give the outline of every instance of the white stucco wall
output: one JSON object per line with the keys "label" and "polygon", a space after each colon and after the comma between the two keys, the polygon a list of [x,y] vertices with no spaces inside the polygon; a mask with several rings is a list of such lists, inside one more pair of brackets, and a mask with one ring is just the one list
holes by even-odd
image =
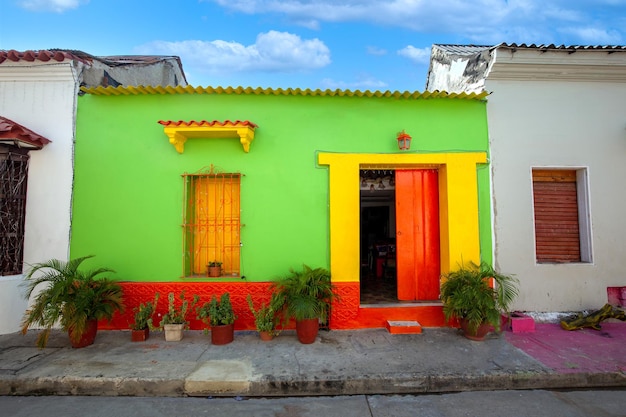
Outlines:
{"label": "white stucco wall", "polygon": [[[24,269],[28,270],[28,265],[54,258],[67,260],[69,255],[70,214],[73,171],[72,160],[77,85],[74,72],[69,62],[40,65],[26,62],[9,63],[5,61],[0,67],[0,114],[38,133],[52,141],[41,150],[30,152],[30,158],[25,232]],[[22,276],[0,276],[0,335],[17,331],[27,305],[19,285],[23,280]]]}
{"label": "white stucco wall", "polygon": [[[488,99],[488,116],[491,152],[494,222],[494,256],[496,267],[503,272],[515,274],[521,281],[521,294],[512,307],[517,310],[541,312],[562,312],[601,308],[607,301],[606,286],[626,286],[626,93],[626,81],[540,81],[528,79],[521,81],[487,78],[486,89],[492,93]],[[587,168],[588,178],[593,262],[576,264],[536,264],[534,231],[531,167],[560,167]]]}

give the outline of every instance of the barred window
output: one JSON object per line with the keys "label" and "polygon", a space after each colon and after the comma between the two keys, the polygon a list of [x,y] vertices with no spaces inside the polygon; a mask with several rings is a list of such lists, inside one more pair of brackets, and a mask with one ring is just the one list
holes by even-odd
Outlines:
{"label": "barred window", "polygon": [[183,174],[184,184],[183,240],[184,244],[184,277],[207,276],[207,267],[210,262],[220,262],[222,269],[222,276],[232,277],[240,275],[240,183],[241,173],[214,173],[212,168],[209,173]]}
{"label": "barred window", "polygon": [[26,207],[27,177],[29,156],[26,150],[14,147],[0,146],[0,275],[16,275],[22,273],[23,265],[25,217]]}

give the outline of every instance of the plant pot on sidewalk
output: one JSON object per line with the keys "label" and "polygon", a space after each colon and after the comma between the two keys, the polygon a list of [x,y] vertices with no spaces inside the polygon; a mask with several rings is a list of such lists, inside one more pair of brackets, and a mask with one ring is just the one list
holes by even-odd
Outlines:
{"label": "plant pot on sidewalk", "polygon": [[313,318],[309,319],[296,320],[296,331],[298,339],[302,344],[309,344],[314,343],[319,331],[319,318]]}
{"label": "plant pot on sidewalk", "polygon": [[269,341],[273,340],[274,336],[274,332],[272,331],[259,331],[259,336],[262,341]]}
{"label": "plant pot on sidewalk", "polygon": [[144,328],[146,329],[136,330],[131,330],[131,341],[134,342],[141,342],[146,341],[149,337],[149,328]]}
{"label": "plant pot on sidewalk", "polygon": [[234,339],[234,324],[228,324],[224,325],[211,326],[211,343],[215,345],[223,345],[231,343]]}
{"label": "plant pot on sidewalk", "polygon": [[74,335],[74,329],[72,328],[68,329],[68,334],[70,338],[71,344],[73,348],[82,348],[90,345],[94,343],[97,332],[97,327],[98,323],[97,319],[91,319],[87,321],[84,331],[78,340]]}
{"label": "plant pot on sidewalk", "polygon": [[178,341],[182,340],[185,324],[164,324],[163,327],[165,335],[165,341]]}

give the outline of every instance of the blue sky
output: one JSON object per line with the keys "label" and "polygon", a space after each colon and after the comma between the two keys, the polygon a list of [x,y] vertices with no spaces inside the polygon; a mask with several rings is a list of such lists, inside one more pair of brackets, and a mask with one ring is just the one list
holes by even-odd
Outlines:
{"label": "blue sky", "polygon": [[567,45],[623,45],[626,41],[626,0],[386,0],[169,0],[0,0],[0,49],[21,51],[57,48],[81,50],[95,56],[145,54],[180,56],[189,83],[194,86],[238,86],[251,87],[412,91],[423,91],[426,81],[430,48],[433,43],[495,45],[504,42]]}

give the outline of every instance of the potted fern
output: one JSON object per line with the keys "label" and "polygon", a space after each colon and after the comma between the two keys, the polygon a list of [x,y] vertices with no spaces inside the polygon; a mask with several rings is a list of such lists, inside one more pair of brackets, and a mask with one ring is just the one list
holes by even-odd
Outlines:
{"label": "potted fern", "polygon": [[99,275],[114,272],[110,269],[102,268],[86,271],[80,269],[82,262],[94,256],[85,256],[65,262],[57,259],[35,264],[25,276],[26,298],[30,299],[40,285],[45,286],[36,295],[29,309],[25,312],[22,322],[22,333],[26,333],[33,326],[43,329],[37,339],[37,344],[41,349],[46,346],[51,329],[58,324],[68,333],[73,348],[80,348],[93,344],[97,333],[98,320],[105,319],[110,320],[116,311],[124,311],[122,288],[115,281]]}
{"label": "potted fern", "polygon": [[309,344],[314,342],[319,330],[319,323],[327,321],[332,301],[339,298],[334,292],[334,287],[331,283],[329,271],[323,268],[312,268],[304,264],[301,270],[291,269],[288,275],[273,283],[272,290],[277,294],[276,306],[280,307],[284,306],[285,320],[292,318],[296,320],[296,333],[299,341],[304,344]]}
{"label": "potted fern", "polygon": [[443,282],[441,286],[441,300],[443,304],[443,311],[447,321],[453,318],[458,319],[464,336],[472,340],[481,341],[492,328],[499,332],[501,323],[501,314],[509,311],[509,307],[518,293],[517,284],[518,280],[512,276],[499,273],[490,265],[484,262],[478,265],[472,262],[467,265],[461,266],[456,270],[443,275]]}
{"label": "potted fern", "polygon": [[149,336],[150,328],[153,328],[153,316],[156,310],[159,295],[158,291],[155,295],[154,300],[141,303],[133,309],[134,315],[134,320],[131,326],[131,341],[136,342],[148,340]]}
{"label": "potted fern", "polygon": [[166,341],[178,341],[182,340],[184,330],[187,326],[188,323],[187,318],[188,312],[198,303],[199,299],[198,295],[194,295],[191,302],[185,298],[184,289],[179,296],[180,302],[177,307],[175,295],[172,291],[168,295],[168,312],[161,318],[160,326],[164,331]]}
{"label": "potted fern", "polygon": [[201,320],[210,327],[212,344],[218,345],[222,345],[230,343],[234,340],[234,322],[236,318],[233,309],[229,293],[226,292],[221,295],[219,302],[214,294],[209,302],[205,303],[196,310],[197,314],[197,318]]}
{"label": "potted fern", "polygon": [[272,293],[271,300],[267,303],[262,303],[257,310],[255,307],[251,295],[248,294],[247,299],[248,305],[255,319],[255,326],[262,341],[267,341],[272,340],[278,333],[276,330],[277,324],[279,319],[277,313],[277,304],[278,298],[276,294]]}

